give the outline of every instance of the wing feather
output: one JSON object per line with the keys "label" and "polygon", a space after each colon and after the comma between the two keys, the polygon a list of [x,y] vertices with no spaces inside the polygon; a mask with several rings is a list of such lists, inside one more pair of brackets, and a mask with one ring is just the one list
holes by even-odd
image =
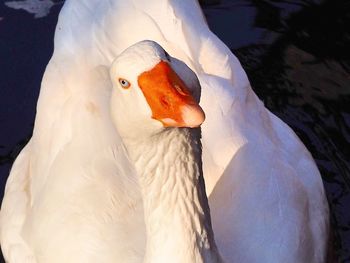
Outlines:
{"label": "wing feather", "polygon": [[8,261],[12,263],[17,263],[26,262],[35,263],[36,261],[34,255],[23,239],[21,233],[23,225],[25,221],[26,215],[29,209],[31,200],[30,185],[31,174],[30,171],[30,165],[31,143],[29,142],[21,152],[14,163],[6,185],[4,198],[3,199],[0,216],[0,236],[3,254]]}

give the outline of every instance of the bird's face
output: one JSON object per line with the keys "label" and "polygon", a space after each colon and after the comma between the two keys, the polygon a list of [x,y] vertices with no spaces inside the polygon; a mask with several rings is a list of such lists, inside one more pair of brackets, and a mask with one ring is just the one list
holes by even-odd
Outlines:
{"label": "bird's face", "polygon": [[112,115],[117,127],[123,134],[127,135],[134,134],[136,129],[142,132],[156,132],[167,127],[197,127],[201,125],[205,118],[204,112],[199,105],[200,87],[197,79],[194,73],[183,63],[171,57],[165,52],[163,48],[153,41],[142,41],[130,47],[117,57],[112,66],[110,72],[113,85],[112,98],[111,105]]}

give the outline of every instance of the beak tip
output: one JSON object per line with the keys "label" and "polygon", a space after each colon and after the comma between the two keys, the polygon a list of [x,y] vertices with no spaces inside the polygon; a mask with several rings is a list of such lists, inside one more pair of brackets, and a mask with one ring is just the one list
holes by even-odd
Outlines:
{"label": "beak tip", "polygon": [[182,113],[182,117],[184,124],[185,127],[188,127],[193,128],[198,127],[204,122],[205,118],[205,114],[201,107],[198,105],[186,105],[181,108]]}

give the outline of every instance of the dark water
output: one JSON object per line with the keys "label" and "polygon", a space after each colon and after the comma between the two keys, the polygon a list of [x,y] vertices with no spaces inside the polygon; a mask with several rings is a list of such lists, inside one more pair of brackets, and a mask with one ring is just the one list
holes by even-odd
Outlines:
{"label": "dark water", "polygon": [[[332,246],[335,254],[331,262],[350,262],[350,68],[350,0],[328,0],[321,1],[303,0],[202,0],[213,5],[203,4],[203,9],[211,28],[231,49],[238,57],[247,73],[255,91],[268,108],[293,128],[313,155],[321,172],[330,205],[333,234]],[[53,44],[53,35],[57,17],[63,1],[56,1],[52,8],[40,9],[36,6],[26,6],[30,12],[6,7],[4,2],[0,2],[0,196],[2,196],[8,173],[14,159],[31,136],[35,114],[35,108],[43,72],[52,52]],[[34,14],[45,15],[46,10],[49,15],[39,18],[34,18]]]}

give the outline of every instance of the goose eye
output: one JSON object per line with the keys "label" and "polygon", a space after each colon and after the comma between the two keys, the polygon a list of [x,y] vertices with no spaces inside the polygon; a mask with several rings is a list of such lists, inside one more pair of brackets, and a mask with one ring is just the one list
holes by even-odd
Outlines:
{"label": "goose eye", "polygon": [[127,89],[131,86],[130,82],[125,79],[121,78],[119,78],[119,82],[122,87],[122,88]]}

